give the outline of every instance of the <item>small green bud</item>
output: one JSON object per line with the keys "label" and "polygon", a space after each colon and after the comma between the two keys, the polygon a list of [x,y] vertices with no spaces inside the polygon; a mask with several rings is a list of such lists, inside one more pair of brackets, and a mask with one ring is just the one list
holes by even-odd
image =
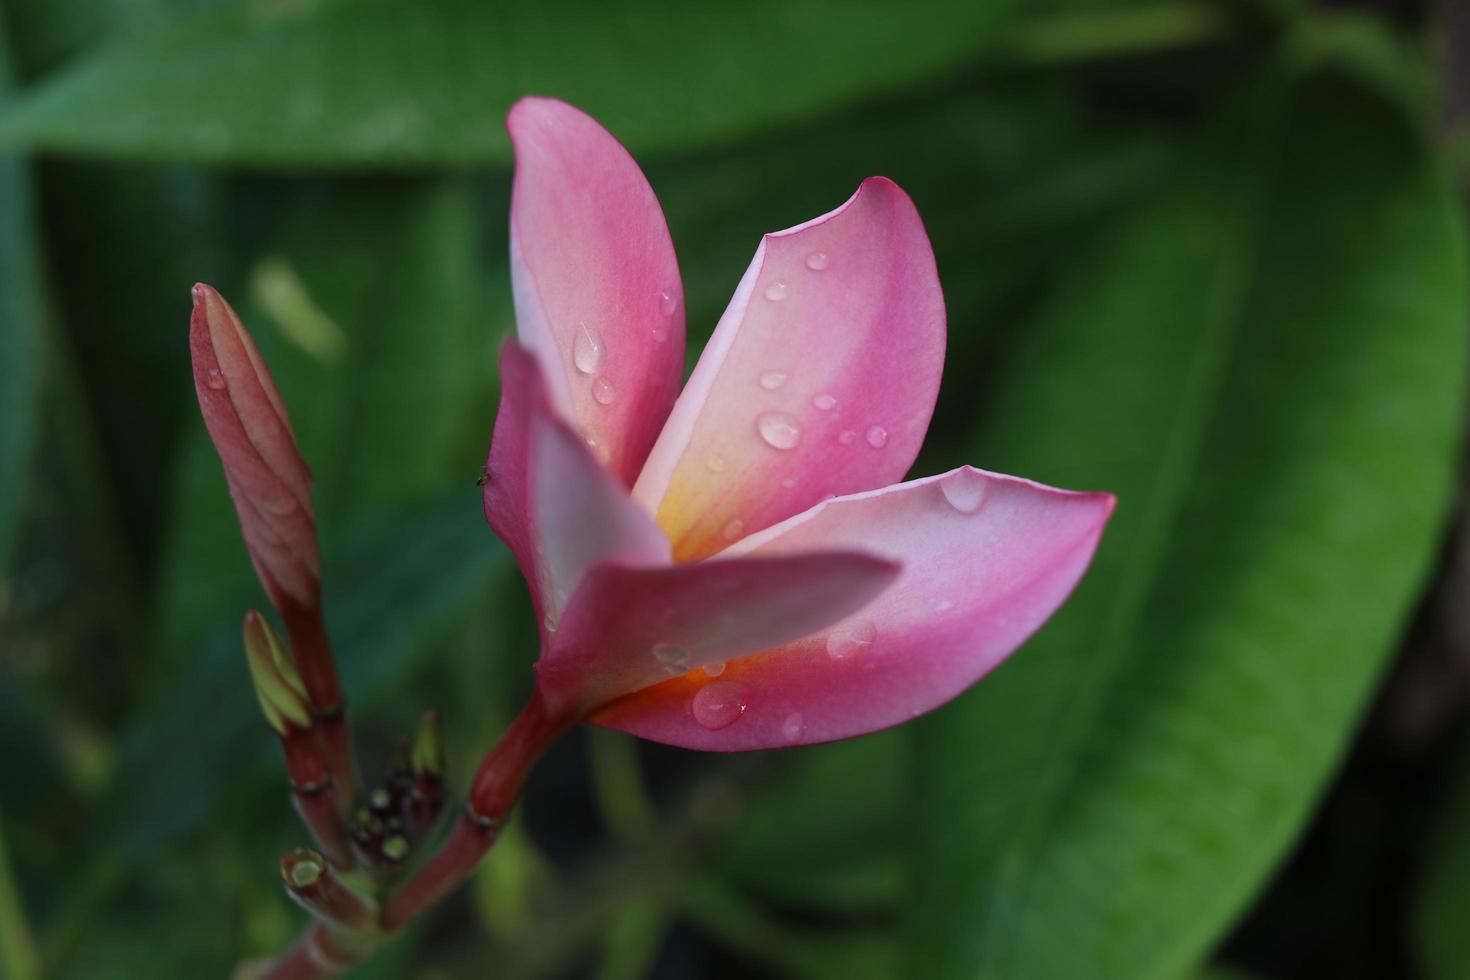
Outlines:
{"label": "small green bud", "polygon": [[245,617],[243,629],[244,645],[251,676],[259,702],[269,724],[279,735],[287,735],[291,727],[310,728],[311,718],[305,688],[284,645],[267,620],[252,609]]}
{"label": "small green bud", "polygon": [[422,775],[442,776],[445,769],[445,760],[438,713],[430,709],[424,715],[413,743],[412,760],[413,772]]}

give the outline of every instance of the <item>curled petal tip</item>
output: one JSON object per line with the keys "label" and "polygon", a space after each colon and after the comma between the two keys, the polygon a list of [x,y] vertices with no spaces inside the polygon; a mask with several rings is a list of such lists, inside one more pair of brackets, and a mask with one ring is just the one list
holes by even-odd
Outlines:
{"label": "curled petal tip", "polygon": [[253,609],[245,617],[243,628],[244,647],[253,684],[262,710],[270,727],[284,737],[292,728],[301,729],[310,728],[311,719],[305,687],[284,645],[267,620]]}

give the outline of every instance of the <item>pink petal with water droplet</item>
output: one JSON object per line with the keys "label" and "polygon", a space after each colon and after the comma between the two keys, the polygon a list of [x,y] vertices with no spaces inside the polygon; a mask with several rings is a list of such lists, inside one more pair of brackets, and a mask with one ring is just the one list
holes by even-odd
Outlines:
{"label": "pink petal with water droplet", "polygon": [[597,462],[585,444],[548,406],[540,370],[534,358],[511,341],[501,354],[502,397],[488,462],[484,498],[488,521],[515,554],[532,589],[533,602],[544,629],[554,624],[588,567],[613,559],[631,565],[668,564],[668,540],[645,512],[633,502],[621,484]]}
{"label": "pink petal with water droplet", "polygon": [[318,602],[320,565],[310,493],[311,475],[298,449],[282,399],[258,348],[231,307],[214,288],[199,283],[193,290],[195,304],[191,315],[189,340],[196,392],[204,421],[221,460],[250,556],[262,583],[278,606],[288,597],[304,607]]}
{"label": "pink petal with water droplet", "polygon": [[[893,581],[899,570],[894,563],[857,551],[812,550],[808,553],[728,559],[660,568],[633,568],[609,562],[592,569],[566,609],[551,652],[537,665],[541,686],[550,702],[584,713],[625,694],[666,681],[670,676],[788,642],[816,631],[864,607]],[[678,689],[688,691],[690,682],[681,680]]]}
{"label": "pink petal with water droplet", "polygon": [[737,544],[724,554],[754,557],[798,554],[812,549],[859,548],[903,563],[899,579],[876,600],[830,630],[729,663],[720,680],[742,684],[747,705],[739,720],[715,731],[698,724],[688,710],[689,684],[669,682],[621,699],[595,717],[594,722],[658,741],[703,750],[744,750],[841,739],[891,726],[930,710],[959,694],[1015,651],[1062,603],[1087,568],[1115,501],[1109,494],[1072,493],[966,467],[949,473],[863,494],[834,499]]}
{"label": "pink petal with water droplet", "polygon": [[[673,411],[635,487],[635,495],[669,533],[678,560],[701,558],[726,546],[721,530],[738,519],[747,531],[759,530],[806,509],[827,495],[866,491],[901,479],[915,457],[929,423],[939,383],[945,343],[945,313],[932,250],[914,205],[899,187],[885,178],[870,178],[842,207],[805,224],[765,237]],[[843,443],[841,432],[865,433],[877,425],[887,433],[881,448],[861,439]],[[771,372],[787,375],[777,387],[760,383]],[[817,251],[825,257],[818,270],[807,263]]]}
{"label": "pink petal with water droplet", "polygon": [[[606,466],[630,487],[673,404],[683,372],[684,322],[682,288],[671,240],[657,199],[631,155],[598,123],[574,107],[550,98],[526,98],[513,107],[506,122],[517,155],[511,214],[511,266],[519,337],[546,370],[550,402],[574,426],[606,447]],[[605,405],[593,393],[598,378],[606,382],[599,390]]]}

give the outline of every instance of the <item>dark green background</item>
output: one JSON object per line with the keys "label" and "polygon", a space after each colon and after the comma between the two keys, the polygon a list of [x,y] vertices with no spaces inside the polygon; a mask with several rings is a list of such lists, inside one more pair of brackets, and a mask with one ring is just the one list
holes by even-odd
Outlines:
{"label": "dark green background", "polygon": [[[952,705],[905,729],[831,746],[736,758],[678,753],[598,731],[568,738],[536,773],[512,831],[463,892],[361,971],[365,977],[723,977],[1169,980],[1248,976],[1470,978],[1470,785],[1458,743],[1470,723],[1470,568],[1455,533],[1464,410],[1467,304],[1464,202],[1470,18],[1448,4],[1067,0],[513,3],[429,0],[0,0],[0,406],[0,978],[224,977],[239,957],[277,951],[301,926],[276,881],[275,858],[302,840],[239,653],[239,615],[262,604],[194,400],[185,344],[190,284],[209,280],[235,301],[270,361],[315,474],[329,613],[369,772],[427,705],[443,710],[456,786],[526,693],[534,640],[523,585],[482,519],[475,485],[497,402],[494,351],[513,325],[505,256],[510,157],[502,115],[522,93],[563,96],[597,115],[639,156],[664,206],[682,264],[695,355],[762,235],[836,206],[865,175],[885,173],[909,190],[930,228],[949,307],[951,355],[921,474],[967,462],[1121,498],[1095,566],[1070,604],[1015,660]],[[1325,809],[1318,809],[1373,703],[1377,708]]]}

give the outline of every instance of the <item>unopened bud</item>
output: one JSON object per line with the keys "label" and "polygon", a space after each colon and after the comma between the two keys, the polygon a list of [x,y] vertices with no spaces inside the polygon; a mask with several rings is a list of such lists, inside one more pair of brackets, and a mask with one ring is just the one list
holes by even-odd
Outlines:
{"label": "unopened bud", "polygon": [[320,593],[320,563],[310,496],[310,473],[300,453],[282,400],[263,358],[233,310],[214,289],[199,283],[193,290],[195,303],[190,326],[190,344],[196,390],[203,418],[222,462],[247,548],[260,580],[278,608],[288,599],[306,608],[317,606]]}
{"label": "unopened bud", "polygon": [[278,734],[285,736],[293,729],[305,729],[311,726],[311,717],[305,688],[284,645],[267,620],[252,609],[245,617],[243,629],[244,645],[251,676],[259,702],[269,724]]}

